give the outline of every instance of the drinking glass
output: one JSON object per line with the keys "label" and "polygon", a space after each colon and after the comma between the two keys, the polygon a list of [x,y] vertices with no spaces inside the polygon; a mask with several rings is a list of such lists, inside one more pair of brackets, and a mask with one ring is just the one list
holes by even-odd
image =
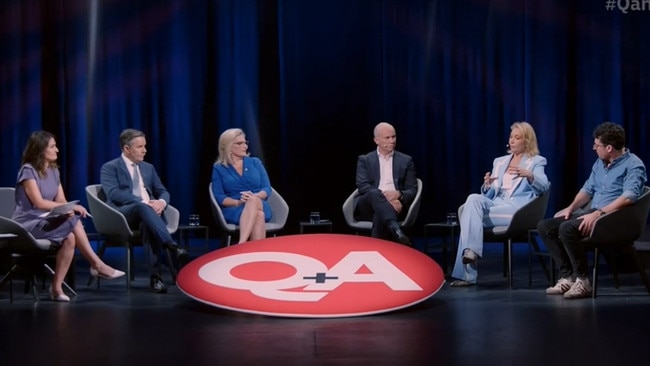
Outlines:
{"label": "drinking glass", "polygon": [[310,212],[310,223],[314,224],[320,222],[320,213],[316,211],[312,211],[314,212]]}
{"label": "drinking glass", "polygon": [[189,226],[200,226],[200,219],[198,214],[193,214],[189,215]]}

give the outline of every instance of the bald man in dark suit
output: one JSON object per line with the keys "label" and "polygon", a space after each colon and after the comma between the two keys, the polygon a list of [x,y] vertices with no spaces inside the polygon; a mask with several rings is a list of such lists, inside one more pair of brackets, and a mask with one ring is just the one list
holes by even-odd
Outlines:
{"label": "bald man in dark suit", "polygon": [[367,154],[359,156],[357,164],[356,183],[359,193],[354,202],[355,209],[354,214],[356,219],[373,221],[371,236],[389,240],[393,240],[406,245],[412,245],[409,239],[402,231],[398,223],[399,219],[404,217],[415,197],[417,192],[417,178],[414,164],[411,156],[395,151],[396,141],[396,135],[394,127],[388,123],[382,121],[374,128],[374,140],[377,145],[377,149]]}

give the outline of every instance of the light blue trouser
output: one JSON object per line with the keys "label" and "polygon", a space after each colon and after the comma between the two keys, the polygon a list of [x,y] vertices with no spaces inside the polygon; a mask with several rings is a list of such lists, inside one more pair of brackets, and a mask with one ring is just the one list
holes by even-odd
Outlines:
{"label": "light blue trouser", "polygon": [[482,195],[478,194],[471,194],[467,199],[464,205],[462,214],[459,219],[460,227],[460,233],[457,253],[455,263],[452,272],[453,278],[467,281],[471,283],[476,283],[477,277],[477,270],[476,266],[472,264],[464,265],[462,261],[463,252],[467,249],[471,249],[481,258],[483,254],[483,232],[484,228],[499,226],[505,226],[509,224],[514,214],[519,207],[515,205],[509,200],[498,197],[493,200]]}

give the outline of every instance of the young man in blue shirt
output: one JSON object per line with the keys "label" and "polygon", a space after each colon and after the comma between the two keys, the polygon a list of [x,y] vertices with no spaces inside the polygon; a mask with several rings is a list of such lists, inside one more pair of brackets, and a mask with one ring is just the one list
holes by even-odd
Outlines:
{"label": "young man in blue shirt", "polygon": [[[537,226],[540,236],[559,268],[559,279],[556,285],[547,289],[546,294],[561,295],[569,299],[591,297],[592,287],[587,276],[587,255],[580,240],[589,235],[597,219],[601,216],[636,202],[643,192],[647,179],[645,166],[641,159],[625,148],[625,132],[622,126],[609,122],[604,122],[596,127],[593,134],[594,140],[593,149],[598,156],[589,177],[570,205],[556,214],[553,218],[540,221]],[[583,207],[590,201],[590,205]]]}

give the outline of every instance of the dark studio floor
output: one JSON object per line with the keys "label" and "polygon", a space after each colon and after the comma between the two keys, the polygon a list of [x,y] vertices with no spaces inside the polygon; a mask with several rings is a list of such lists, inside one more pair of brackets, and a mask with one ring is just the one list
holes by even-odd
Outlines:
{"label": "dark studio floor", "polygon": [[[172,285],[165,295],[149,293],[145,268],[139,268],[133,290],[127,292],[123,281],[102,281],[100,290],[86,285],[88,267],[81,258],[76,265],[78,297],[70,304],[49,302],[46,289],[41,291],[41,301],[34,302],[31,294],[23,294],[23,280],[13,280],[14,302],[10,305],[7,287],[0,292],[0,365],[353,365],[611,365],[646,364],[648,356],[643,350],[650,342],[650,299],[637,273],[621,275],[621,289],[616,290],[606,267],[601,271],[598,299],[565,300],[561,297],[545,295],[544,290],[548,283],[537,262],[533,263],[533,284],[528,287],[528,253],[526,245],[517,245],[515,260],[515,289],[509,289],[501,270],[501,245],[487,245],[485,258],[480,264],[479,286],[456,289],[446,285],[431,298],[415,306],[396,312],[364,317],[323,319],[278,318],[237,313],[209,306],[189,298]],[[107,261],[119,268],[123,261],[123,250],[110,248]],[[423,247],[423,237],[416,240]]]}

